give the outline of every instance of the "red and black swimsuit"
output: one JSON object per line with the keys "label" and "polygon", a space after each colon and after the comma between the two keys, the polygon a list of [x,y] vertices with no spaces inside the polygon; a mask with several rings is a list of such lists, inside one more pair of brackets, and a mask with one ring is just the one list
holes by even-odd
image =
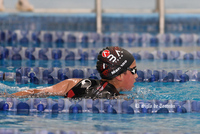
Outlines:
{"label": "red and black swimsuit", "polygon": [[119,93],[113,85],[105,81],[93,79],[83,79],[78,83],[67,93],[65,97],[68,98],[107,98],[107,99],[112,97],[113,96],[121,95]]}

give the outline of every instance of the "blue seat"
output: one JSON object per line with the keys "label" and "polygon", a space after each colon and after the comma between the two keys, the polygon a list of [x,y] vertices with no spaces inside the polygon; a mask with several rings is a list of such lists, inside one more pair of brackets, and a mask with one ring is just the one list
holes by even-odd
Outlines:
{"label": "blue seat", "polygon": [[104,36],[102,40],[103,46],[103,47],[112,46],[112,41],[111,37],[107,36]]}
{"label": "blue seat", "polygon": [[193,101],[191,104],[192,111],[197,112],[199,112],[200,110],[200,101]]}
{"label": "blue seat", "polygon": [[26,37],[22,37],[19,41],[20,45],[25,46],[23,47],[27,47],[29,44],[29,39]]}
{"label": "blue seat", "polygon": [[81,39],[81,46],[84,48],[88,48],[89,43],[89,39],[87,35],[83,35]]}
{"label": "blue seat", "polygon": [[138,78],[135,80],[138,82],[143,82],[144,80],[144,72],[140,70],[137,71]]}
{"label": "blue seat", "polygon": [[69,68],[64,68],[66,69],[59,69],[57,73],[57,76],[60,81],[61,79],[61,81],[69,78],[70,71]]}
{"label": "blue seat", "polygon": [[26,47],[29,45],[29,41],[28,37],[27,37],[29,33],[27,32],[29,31],[21,31],[22,38],[20,39],[19,40],[20,45]]}
{"label": "blue seat", "polygon": [[9,34],[9,37],[7,41],[8,45],[13,46],[14,44],[15,46],[18,40],[18,37],[16,33],[12,33],[10,30]]}
{"label": "blue seat", "polygon": [[153,47],[158,47],[159,43],[159,41],[157,37],[154,37],[150,38],[150,46]]}
{"label": "blue seat", "polygon": [[200,46],[200,38],[198,38],[196,42],[197,46]]}
{"label": "blue seat", "polygon": [[118,43],[117,41],[118,45],[118,46],[123,47],[124,45],[124,40],[120,35],[118,38]]}
{"label": "blue seat", "polygon": [[197,51],[196,53],[198,58],[200,58],[200,51]]}
{"label": "blue seat", "polygon": [[152,77],[152,70],[148,70],[150,69],[146,70],[146,76],[145,80],[146,78],[148,82],[153,82],[154,80]]}
{"label": "blue seat", "polygon": [[69,109],[69,113],[82,113],[82,107],[78,104],[74,104],[70,106]]}
{"label": "blue seat", "polygon": [[92,41],[93,47],[95,47],[97,42],[100,40],[100,35],[97,33],[91,33],[90,38]]}
{"label": "blue seat", "polygon": [[35,55],[34,57],[33,53],[35,50],[35,48],[27,48],[25,51],[25,57],[31,60],[35,60]]}
{"label": "blue seat", "polygon": [[132,54],[135,59],[137,60],[141,60],[141,55],[137,53],[134,53]]}
{"label": "blue seat", "polygon": [[138,39],[137,42],[138,44],[137,45],[138,47],[142,47],[144,45],[142,44],[147,44],[151,42],[149,42],[150,40],[150,35],[148,34],[141,34]]}
{"label": "blue seat", "polygon": [[140,101],[139,104],[140,107],[139,108],[140,113],[152,113],[152,107],[148,108],[150,107],[145,107],[148,106],[152,106],[152,104],[153,103],[149,102]]}
{"label": "blue seat", "polygon": [[173,60],[175,60],[179,58],[180,56],[180,51],[170,51],[170,55]]}
{"label": "blue seat", "polygon": [[187,113],[187,111],[185,107],[181,106],[176,106],[176,109],[175,107],[174,112],[179,113]]}
{"label": "blue seat", "polygon": [[193,45],[195,42],[195,35],[193,34],[183,34],[183,38],[182,36],[184,44],[187,46],[193,46]]}
{"label": "blue seat", "polygon": [[127,45],[129,47],[134,47],[135,45],[135,43],[136,37],[132,36],[134,37],[126,37]]}
{"label": "blue seat", "polygon": [[4,102],[6,101],[0,101],[0,111],[4,110],[4,107],[6,103]]}
{"label": "blue seat", "polygon": [[0,42],[5,42],[6,40],[6,33],[3,31],[1,31],[0,34]]}
{"label": "blue seat", "polygon": [[53,37],[51,33],[45,33],[44,36],[43,40],[45,47],[52,47],[53,39]]}
{"label": "blue seat", "polygon": [[104,102],[104,111],[105,113],[116,114],[117,112],[114,108],[112,104],[105,104]]}
{"label": "blue seat", "polygon": [[72,73],[72,78],[84,78],[85,76],[84,75],[84,71],[80,69],[74,69]]}
{"label": "blue seat", "polygon": [[171,44],[171,38],[169,34],[167,34],[166,33],[164,42],[166,47],[170,46]]}
{"label": "blue seat", "polygon": [[169,71],[168,75],[163,78],[163,82],[174,82],[174,74],[170,72]]}
{"label": "blue seat", "polygon": [[87,52],[83,52],[82,54],[81,52],[81,60],[88,60],[89,54]]}
{"label": "blue seat", "polygon": [[48,82],[48,78],[49,72],[46,68],[42,73],[42,77],[43,81]]}
{"label": "blue seat", "polygon": [[58,40],[57,38],[55,42],[56,46],[56,47],[61,48],[63,47],[65,42],[64,41],[62,38],[58,38]]}
{"label": "blue seat", "polygon": [[100,77],[98,72],[97,69],[93,69],[89,68],[87,70],[87,77],[93,79],[99,79]]}
{"label": "blue seat", "polygon": [[13,54],[11,59],[14,60],[22,60],[22,57],[20,53],[19,52],[23,49],[20,47],[12,47]]}
{"label": "blue seat", "polygon": [[53,49],[52,52],[52,59],[59,60],[57,59],[61,59],[62,55],[62,51],[59,49]]}
{"label": "blue seat", "polygon": [[74,35],[70,34],[67,36],[67,44],[68,48],[76,48],[76,37]]}
{"label": "blue seat", "polygon": [[94,59],[92,60],[97,60],[98,54],[98,52],[94,49],[92,49],[90,55],[92,56],[90,58]]}
{"label": "blue seat", "polygon": [[9,55],[9,50],[6,48],[0,46],[0,53],[1,51],[0,56],[0,60],[2,60],[8,57]]}
{"label": "blue seat", "polygon": [[162,80],[165,76],[169,75],[168,74],[166,70],[162,70],[161,72],[161,76]]}
{"label": "blue seat", "polygon": [[168,58],[168,56],[165,52],[157,51],[157,55],[159,59],[167,60]]}
{"label": "blue seat", "polygon": [[134,114],[134,109],[129,105],[134,102],[130,100],[128,101],[126,101],[122,102],[122,113],[127,114]]}
{"label": "blue seat", "polygon": [[169,113],[169,110],[166,108],[160,108],[157,112],[158,114],[163,113]]}
{"label": "blue seat", "polygon": [[129,44],[132,44],[134,42],[135,38],[134,36],[132,37],[133,36],[128,36],[126,39]]}
{"label": "blue seat", "polygon": [[28,75],[30,71],[30,68],[25,67],[21,67],[21,68],[16,69],[16,82],[19,84],[27,84],[28,82]]}
{"label": "blue seat", "polygon": [[[48,68],[48,73],[47,71],[43,72],[43,75],[45,75],[45,79],[46,78],[47,78],[48,84],[55,84],[56,83],[56,79],[53,78],[55,77],[53,72],[55,71],[54,68],[50,67],[52,68]],[[44,77],[44,76],[43,76],[43,77]]]}
{"label": "blue seat", "polygon": [[71,51],[66,55],[65,60],[75,60],[75,53]]}
{"label": "blue seat", "polygon": [[138,47],[142,47],[143,45],[143,38],[141,37],[139,37],[137,43],[137,44]]}
{"label": "blue seat", "polygon": [[153,60],[154,59],[154,55],[150,53],[149,53],[146,58],[150,60]]}
{"label": "blue seat", "polygon": [[197,75],[197,81],[200,81],[200,72],[198,72]]}
{"label": "blue seat", "polygon": [[17,106],[17,113],[23,113],[23,114],[27,113],[28,115],[30,108],[30,107],[27,103],[23,102],[20,102]]}
{"label": "blue seat", "polygon": [[40,47],[41,43],[41,41],[39,37],[40,36],[40,32],[33,32],[31,37],[32,39],[33,47]]}
{"label": "blue seat", "polygon": [[44,60],[48,60],[48,58],[46,54],[48,50],[48,48],[43,48],[39,50],[39,59]]}
{"label": "blue seat", "polygon": [[55,41],[56,47],[59,47],[57,48],[62,47],[63,47],[64,43],[65,43],[63,37],[64,36],[64,32],[56,32],[56,37],[57,37]]}
{"label": "blue seat", "polygon": [[160,72],[158,70],[154,70],[153,73],[154,81],[159,81],[160,79]]}
{"label": "blue seat", "polygon": [[176,37],[173,41],[174,46],[180,47],[181,45],[182,47],[182,42],[183,42],[181,38],[180,37]]}
{"label": "blue seat", "polygon": [[33,70],[33,72],[30,72],[29,77],[31,83],[36,84],[40,84],[39,76],[37,75],[39,75],[39,71],[40,71],[39,67],[34,67]]}
{"label": "blue seat", "polygon": [[160,78],[160,80],[161,78],[163,82],[167,82],[166,78],[167,76],[167,71],[165,70],[163,70],[159,73],[161,73]]}
{"label": "blue seat", "polygon": [[176,70],[175,73],[175,78],[176,80],[180,80],[180,76],[183,74],[182,70]]}
{"label": "blue seat", "polygon": [[186,60],[194,60],[194,55],[190,53],[187,53],[186,55],[185,53],[183,59]]}
{"label": "blue seat", "polygon": [[44,42],[47,43],[52,43],[53,37],[51,33],[45,33],[44,36]]}

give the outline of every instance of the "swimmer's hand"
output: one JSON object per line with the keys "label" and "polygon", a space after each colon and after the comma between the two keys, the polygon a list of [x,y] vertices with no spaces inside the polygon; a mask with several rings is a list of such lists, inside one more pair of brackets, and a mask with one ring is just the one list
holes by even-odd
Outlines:
{"label": "swimmer's hand", "polygon": [[6,92],[2,92],[4,93],[0,93],[0,97],[7,98],[14,98],[15,96]]}

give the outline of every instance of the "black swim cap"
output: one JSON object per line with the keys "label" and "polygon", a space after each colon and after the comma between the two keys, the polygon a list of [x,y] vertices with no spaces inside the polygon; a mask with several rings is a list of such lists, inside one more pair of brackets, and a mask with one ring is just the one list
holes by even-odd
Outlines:
{"label": "black swim cap", "polygon": [[115,46],[116,47],[111,46],[113,47],[107,47],[105,48],[101,51],[100,52],[97,59],[98,59],[96,66],[97,69],[100,74],[101,78],[110,80],[117,76],[126,71],[128,67],[132,64],[135,59],[134,59],[133,55],[126,50],[122,48]]}

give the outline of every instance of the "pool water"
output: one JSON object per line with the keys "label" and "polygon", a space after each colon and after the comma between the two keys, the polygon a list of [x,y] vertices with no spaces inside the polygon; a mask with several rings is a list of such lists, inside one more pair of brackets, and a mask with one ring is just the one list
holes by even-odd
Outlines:
{"label": "pool water", "polygon": [[124,134],[128,133],[145,134],[145,133],[156,134],[161,133],[159,134],[179,133],[177,134],[199,133],[200,129],[199,124],[200,126],[200,113],[170,114],[136,114],[132,115],[128,114],[85,114],[86,113],[78,114],[66,114],[64,113],[60,114],[38,113],[31,113],[28,115],[17,115],[13,113],[6,113],[1,112],[0,117],[1,120],[0,125],[0,129],[3,128],[18,129],[19,132],[28,133],[35,133],[36,131],[40,132],[42,130],[47,130],[54,133],[62,131],[70,133],[86,133],[90,134],[99,133],[115,133]]}
{"label": "pool water", "polygon": [[[69,133],[118,133],[136,133],[141,134],[148,133],[152,134],[157,133],[163,134],[174,133],[182,134],[191,133],[200,133],[200,120],[199,122],[200,114],[198,113],[185,113],[155,114],[101,114],[83,113],[79,114],[59,113],[27,113],[21,114],[14,112],[0,111],[0,128],[7,129],[17,130],[17,132],[26,133],[60,133],[64,132]],[[132,98],[146,100],[178,100],[182,101],[187,100],[200,100],[199,83],[198,81],[190,81],[186,82],[139,82],[135,83],[135,86],[132,91],[121,93],[128,94],[128,98]],[[199,63],[200,61],[196,60],[185,61],[183,60],[166,60],[138,60],[137,65],[138,69],[143,70],[147,69],[156,70],[161,70],[163,69],[168,71],[175,70],[181,70],[185,71],[190,70],[195,70],[199,71]],[[15,69],[22,66],[27,67],[34,67],[38,65],[44,68],[53,67],[52,61],[48,61],[44,62],[34,61],[30,63],[30,61],[18,61],[18,64],[16,64],[12,61],[6,60],[8,61],[2,61],[0,65],[1,67],[1,71],[6,71],[15,72]],[[7,91],[5,92],[12,93],[18,91],[25,90],[31,88],[35,88],[49,86],[51,85],[46,84],[39,85],[33,84],[17,84],[14,82],[2,81],[0,84],[0,91],[2,92]],[[60,61],[57,67],[63,68],[67,65],[73,67],[94,67],[96,61],[89,61],[84,63],[81,61],[69,61],[71,62]],[[51,97],[54,99],[63,98],[61,97]]]}

